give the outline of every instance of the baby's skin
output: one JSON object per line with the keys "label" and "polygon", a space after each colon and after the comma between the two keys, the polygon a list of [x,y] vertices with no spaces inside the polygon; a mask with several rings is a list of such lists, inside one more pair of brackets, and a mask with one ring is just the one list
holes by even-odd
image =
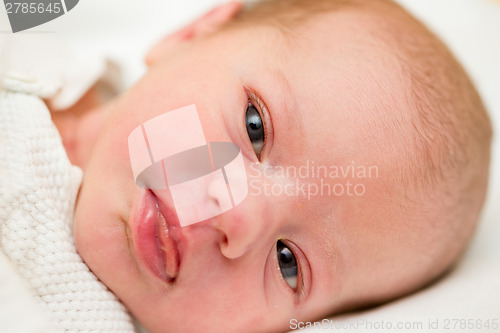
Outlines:
{"label": "baby's skin", "polygon": [[[82,116],[66,136],[72,138],[67,153],[85,172],[75,211],[74,235],[77,249],[88,266],[150,332],[247,332],[287,330],[291,319],[310,320],[363,305],[379,303],[408,293],[430,282],[452,264],[464,246],[446,246],[454,236],[456,244],[464,244],[474,228],[474,223],[465,224],[459,233],[447,233],[446,211],[438,207],[425,212],[408,208],[406,201],[424,200],[427,205],[444,199],[444,193],[433,188],[416,190],[401,183],[401,175],[412,170],[402,157],[411,147],[417,110],[408,100],[409,84],[390,46],[374,40],[373,32],[379,29],[381,13],[353,9],[327,13],[303,23],[289,35],[269,24],[215,30],[242,10],[240,3],[232,2],[221,6],[158,43],[147,56],[149,70],[131,89],[108,105],[93,110]],[[223,214],[183,228],[179,226],[169,191],[143,189],[136,185],[131,169],[127,138],[132,130],[146,121],[168,111],[192,104],[196,106],[207,141],[233,142],[241,148],[248,176],[249,194],[242,203]],[[313,175],[311,170],[320,166],[328,168],[328,175]],[[404,110],[395,126],[390,115],[395,110]],[[217,204],[218,192],[205,193],[208,201]],[[305,166],[310,172],[300,174],[291,172]],[[149,234],[143,225],[159,225]],[[405,21],[399,17],[393,19],[403,26]],[[63,134],[64,121],[58,121]]]}

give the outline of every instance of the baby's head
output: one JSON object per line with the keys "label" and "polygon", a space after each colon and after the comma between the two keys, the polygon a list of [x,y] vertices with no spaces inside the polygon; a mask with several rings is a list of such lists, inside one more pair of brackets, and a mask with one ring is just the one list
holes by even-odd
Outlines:
{"label": "baby's head", "polygon": [[[488,175],[491,126],[479,97],[460,65],[438,39],[396,4],[381,0],[278,0],[259,3],[244,10],[238,3],[225,4],[157,44],[148,55],[149,71],[138,83],[109,107],[109,113],[89,158],[75,213],[75,236],[77,248],[88,266],[124,303],[141,323],[153,332],[176,331],[228,331],[232,332],[286,330],[291,319],[312,320],[329,314],[386,301],[411,292],[435,280],[454,264],[472,235],[484,199]],[[249,194],[241,204],[221,215],[184,228],[176,227],[170,194],[155,192],[155,198],[136,185],[131,171],[127,138],[133,129],[159,114],[195,103],[207,141],[231,141],[241,148],[248,172]],[[157,253],[156,230],[148,233],[140,226],[154,219],[156,199],[169,226],[170,241],[159,235],[167,251]],[[98,115],[82,125],[82,134],[100,119]],[[210,202],[217,204],[217,192],[204,194]]]}

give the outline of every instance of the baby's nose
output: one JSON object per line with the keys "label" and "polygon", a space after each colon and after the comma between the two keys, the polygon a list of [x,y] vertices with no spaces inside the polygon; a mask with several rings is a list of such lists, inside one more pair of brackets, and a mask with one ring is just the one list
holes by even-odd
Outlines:
{"label": "baby's nose", "polygon": [[242,205],[226,213],[214,218],[214,227],[220,231],[224,237],[219,245],[221,253],[226,257],[232,259],[238,258],[246,254],[259,239],[263,232],[266,224],[262,216],[256,211],[252,213],[253,209],[249,209],[248,205]]}
{"label": "baby's nose", "polygon": [[248,189],[246,171],[242,155],[238,147],[230,142],[212,142],[207,145],[192,150],[165,160],[165,169],[170,191],[181,226],[186,226],[206,220],[228,211],[240,204],[247,197]]}

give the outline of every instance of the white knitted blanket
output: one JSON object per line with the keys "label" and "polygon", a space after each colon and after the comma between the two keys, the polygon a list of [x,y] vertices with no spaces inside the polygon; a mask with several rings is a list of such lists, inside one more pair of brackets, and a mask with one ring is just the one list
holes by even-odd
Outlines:
{"label": "white knitted blanket", "polygon": [[[57,131],[51,120],[49,111],[39,97],[45,93],[20,80],[6,80],[0,94],[0,248],[10,260],[20,276],[27,281],[32,293],[46,310],[53,324],[59,331],[72,332],[135,332],[131,319],[125,308],[116,298],[89,270],[76,251],[72,235],[72,221],[75,200],[82,177],[81,170],[70,164]],[[0,313],[5,305],[6,300],[0,300]],[[24,320],[31,320],[28,312]],[[2,270],[0,266],[0,282],[2,277]],[[5,332],[0,323],[0,331]]]}

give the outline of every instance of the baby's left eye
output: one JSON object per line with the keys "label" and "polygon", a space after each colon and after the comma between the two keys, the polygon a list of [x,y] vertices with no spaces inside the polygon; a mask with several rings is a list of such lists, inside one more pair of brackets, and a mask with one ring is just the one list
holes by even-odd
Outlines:
{"label": "baby's left eye", "polygon": [[289,286],[296,292],[297,287],[298,275],[298,270],[297,261],[292,251],[283,242],[279,240],[277,243],[277,251],[278,261],[281,273],[283,277]]}
{"label": "baby's left eye", "polygon": [[254,149],[257,158],[260,158],[260,155],[264,146],[265,138],[264,126],[262,118],[259,112],[252,103],[249,102],[247,108],[245,116],[245,120],[247,132],[251,143]]}

